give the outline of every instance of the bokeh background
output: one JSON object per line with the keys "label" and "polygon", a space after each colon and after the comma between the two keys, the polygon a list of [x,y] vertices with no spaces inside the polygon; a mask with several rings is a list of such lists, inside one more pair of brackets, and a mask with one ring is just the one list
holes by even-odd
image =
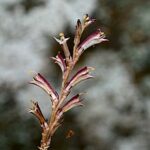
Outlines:
{"label": "bokeh background", "polygon": [[[59,92],[61,77],[61,73],[59,69],[49,58],[61,50],[60,47],[52,37],[58,37],[59,33],[63,31],[69,39],[69,46],[71,48],[73,39],[76,20],[87,13],[92,17],[97,19],[97,22],[88,29],[83,36],[83,38],[99,27],[106,33],[109,42],[91,48],[84,53],[80,61],[78,66],[88,65],[96,68],[94,73],[95,79],[81,84],[74,89],[74,94],[80,91],[88,93],[84,97],[84,102],[85,106],[82,108],[75,108],[66,114],[63,125],[56,133],[52,141],[53,150],[150,150],[150,1],[146,0],[66,0],[0,0],[0,150],[35,150],[40,141],[40,127],[37,120],[26,110],[30,107],[30,99],[36,99],[39,103],[46,117],[50,111],[50,101],[48,96],[38,88],[28,84],[35,72],[40,72],[46,76],[56,88]],[[69,130],[73,130],[75,134],[70,138],[66,140],[66,135]]]}

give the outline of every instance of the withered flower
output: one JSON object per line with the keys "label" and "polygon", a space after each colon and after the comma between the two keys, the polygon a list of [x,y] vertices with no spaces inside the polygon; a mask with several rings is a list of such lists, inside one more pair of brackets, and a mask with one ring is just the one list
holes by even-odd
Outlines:
{"label": "withered flower", "polygon": [[29,109],[29,112],[36,116],[39,121],[42,128],[44,129],[48,128],[48,125],[45,119],[39,106],[38,102],[31,101],[33,106],[31,106],[33,107]]}

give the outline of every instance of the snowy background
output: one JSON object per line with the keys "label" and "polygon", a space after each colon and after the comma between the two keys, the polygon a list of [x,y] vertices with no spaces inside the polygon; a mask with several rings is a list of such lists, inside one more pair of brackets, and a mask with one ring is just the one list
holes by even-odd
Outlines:
{"label": "snowy background", "polygon": [[[40,128],[36,119],[27,112],[31,99],[37,99],[39,102],[45,115],[47,116],[50,108],[48,96],[44,92],[37,88],[28,84],[35,72],[40,72],[44,74],[59,91],[60,70],[50,61],[49,57],[55,55],[60,48],[52,37],[57,37],[60,32],[65,32],[67,36],[73,38],[76,20],[87,13],[91,16],[97,19],[96,25],[90,27],[89,32],[100,26],[107,36],[109,43],[102,44],[88,50],[82,57],[79,66],[87,65],[97,68],[94,72],[95,79],[82,84],[75,89],[75,92],[82,91],[86,91],[85,100],[85,105],[83,109],[77,108],[66,114],[64,125],[58,131],[53,140],[52,145],[55,150],[112,150],[149,150],[150,132],[150,45],[150,19],[149,15],[150,11],[150,2],[146,0],[137,0],[136,2],[128,0],[113,1],[107,0],[75,0],[1,0],[0,3],[0,115],[0,149],[5,150],[11,150],[15,149],[24,150],[35,149],[40,140]],[[75,134],[71,139],[65,140],[66,132],[70,129],[74,130]]]}

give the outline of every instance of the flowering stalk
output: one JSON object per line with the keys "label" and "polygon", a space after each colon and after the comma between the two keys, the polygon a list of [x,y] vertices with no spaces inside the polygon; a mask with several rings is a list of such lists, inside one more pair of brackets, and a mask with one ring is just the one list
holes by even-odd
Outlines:
{"label": "flowering stalk", "polygon": [[93,33],[89,36],[82,42],[80,40],[83,32],[88,26],[94,22],[95,22],[95,19],[91,19],[88,15],[85,15],[82,21],[82,23],[78,18],[77,22],[75,34],[73,51],[73,55],[71,57],[70,51],[68,47],[67,42],[70,38],[65,38],[64,34],[60,32],[60,38],[59,39],[55,38],[55,40],[61,45],[64,55],[64,59],[60,52],[55,56],[57,57],[52,57],[52,58],[56,64],[58,64],[61,69],[62,73],[62,78],[61,89],[60,94],[57,93],[52,86],[45,78],[44,76],[39,73],[36,75],[30,83],[35,85],[41,88],[50,96],[52,105],[52,109],[51,114],[47,122],[46,119],[45,119],[40,108],[40,107],[37,102],[32,101],[33,105],[29,112],[30,112],[36,116],[40,123],[42,130],[42,134],[41,145],[39,146],[39,150],[46,150],[50,147],[51,139],[53,136],[55,132],[61,124],[62,118],[64,114],[64,113],[77,106],[83,106],[82,101],[80,97],[81,93],[78,94],[74,96],[69,100],[67,100],[67,98],[71,91],[73,87],[79,83],[80,82],[94,77],[90,75],[90,71],[94,69],[92,67],[88,67],[86,66],[78,70],[76,74],[71,77],[71,73],[80,57],[83,52],[88,48],[96,44],[98,44],[104,41],[106,41],[104,33],[100,31],[100,29]]}

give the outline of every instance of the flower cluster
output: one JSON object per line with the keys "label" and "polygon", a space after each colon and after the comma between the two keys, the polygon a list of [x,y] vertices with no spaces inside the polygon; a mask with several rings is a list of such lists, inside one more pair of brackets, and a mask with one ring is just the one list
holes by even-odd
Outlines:
{"label": "flower cluster", "polygon": [[39,73],[36,75],[30,83],[35,85],[41,88],[50,96],[52,105],[52,111],[49,119],[47,122],[43,115],[41,110],[37,102],[32,101],[33,105],[33,106],[30,110],[31,113],[35,115],[38,119],[40,123],[42,130],[42,135],[41,144],[39,148],[41,150],[46,150],[48,149],[50,145],[51,139],[57,129],[61,124],[62,116],[63,118],[64,113],[76,106],[81,106],[83,105],[80,96],[83,93],[80,93],[74,96],[69,100],[67,100],[67,98],[71,91],[73,87],[79,83],[80,82],[94,77],[89,73],[94,69],[94,68],[86,66],[80,69],[71,77],[71,73],[80,57],[83,52],[90,47],[96,44],[98,44],[102,42],[107,40],[104,33],[99,29],[90,35],[84,40],[82,42],[80,41],[83,31],[91,24],[95,22],[95,19],[91,19],[88,15],[85,15],[82,21],[78,20],[77,21],[76,29],[75,33],[73,51],[73,52],[72,56],[68,47],[67,42],[70,38],[66,38],[63,33],[60,33],[60,38],[59,39],[55,38],[55,39],[61,46],[64,54],[64,58],[63,56],[59,51],[56,57],[51,57],[54,62],[61,68],[62,74],[62,79],[61,90],[59,94],[57,92],[52,86],[45,78],[44,76]]}

